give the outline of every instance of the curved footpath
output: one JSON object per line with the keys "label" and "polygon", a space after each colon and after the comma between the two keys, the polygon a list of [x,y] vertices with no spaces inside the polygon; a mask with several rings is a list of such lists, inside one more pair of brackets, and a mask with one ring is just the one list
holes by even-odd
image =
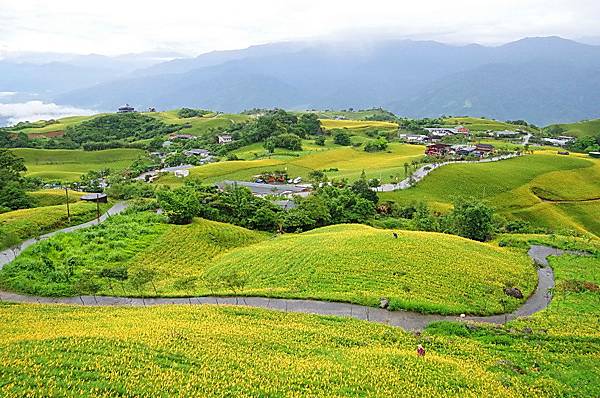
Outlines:
{"label": "curved footpath", "polygon": [[434,170],[445,165],[456,164],[479,163],[483,163],[494,162],[514,158],[523,155],[519,154],[510,154],[508,155],[504,155],[472,161],[445,161],[447,162],[428,164],[423,166],[418,169],[409,177],[396,184],[384,184],[372,190],[379,192],[389,192],[407,189],[423,179]]}
{"label": "curved footpath", "polygon": [[[499,324],[518,317],[527,316],[546,308],[552,298],[550,289],[554,287],[554,274],[548,263],[547,257],[565,254],[584,254],[579,252],[565,251],[545,246],[533,245],[528,252],[531,259],[540,267],[537,272],[538,276],[538,284],[535,291],[522,306],[512,313],[489,316],[468,316],[464,317],[423,314],[409,311],[394,311],[346,303],[312,300],[251,297],[219,297],[209,296],[186,298],[135,298],[100,296],[88,296],[59,298],[28,296],[15,293],[0,291],[0,300],[19,303],[64,304],[98,306],[134,306],[180,304],[196,305],[200,304],[239,305],[291,312],[348,317],[400,327],[406,330],[421,330],[433,321],[472,321]],[[123,211],[127,206],[123,202],[112,207],[103,217],[101,222],[111,215]],[[94,221],[45,235],[41,238],[45,239],[57,233],[80,229],[98,223]],[[11,258],[6,261],[8,254],[6,250],[0,254],[0,268],[12,260]],[[34,239],[23,243],[24,248],[36,242]]]}
{"label": "curved footpath", "polygon": [[40,241],[45,240],[57,234],[71,232],[92,226],[104,221],[111,216],[118,214],[125,210],[129,205],[125,202],[118,202],[105,213],[100,216],[99,220],[95,219],[91,221],[48,233],[35,238],[28,239],[17,246],[0,252],[0,269],[5,265],[9,263],[24,250],[30,246]]}

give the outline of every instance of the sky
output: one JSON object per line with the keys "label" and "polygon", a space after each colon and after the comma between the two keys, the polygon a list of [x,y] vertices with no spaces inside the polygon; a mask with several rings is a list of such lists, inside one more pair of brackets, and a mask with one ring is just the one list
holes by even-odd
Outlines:
{"label": "sky", "polygon": [[188,55],[195,55],[213,50],[236,49],[270,42],[313,39],[349,39],[377,37],[431,39],[449,43],[461,43],[500,44],[524,37],[557,35],[567,38],[600,37],[600,0],[422,0],[417,1],[397,0],[264,0],[242,1],[224,0],[214,1],[172,0],[166,1],[140,0],[0,0],[0,52],[34,51],[39,52],[97,53],[109,55],[158,50],[174,51]]}

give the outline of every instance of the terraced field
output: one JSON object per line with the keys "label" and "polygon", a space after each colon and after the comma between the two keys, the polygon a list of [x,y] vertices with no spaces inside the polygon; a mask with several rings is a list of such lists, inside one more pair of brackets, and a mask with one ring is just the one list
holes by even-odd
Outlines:
{"label": "terraced field", "polygon": [[24,158],[27,169],[26,175],[39,177],[45,180],[56,181],[54,180],[71,182],[78,180],[80,176],[91,170],[98,170],[109,167],[113,170],[119,170],[130,166],[133,161],[145,153],[143,150],[123,148],[98,151],[68,150],[62,150],[28,149],[13,149],[12,152],[19,157]]}
{"label": "terraced field", "polygon": [[[111,396],[122,394],[137,396],[233,396],[262,396],[469,397],[591,397],[600,395],[600,355],[600,337],[597,321],[598,291],[593,290],[600,282],[600,260],[596,257],[563,257],[550,260],[558,278],[555,296],[548,309],[526,319],[512,321],[503,327],[446,323],[433,324],[418,336],[392,327],[355,320],[226,306],[99,307],[0,304],[0,396]],[[415,352],[417,344],[424,344],[426,357],[418,357]]]}
{"label": "terraced field", "polygon": [[[131,276],[145,269],[150,269],[157,273],[153,283],[142,287],[134,285],[132,280],[126,280],[118,288],[107,279],[100,279],[100,294],[182,296],[218,294],[233,295],[237,294],[295,298],[312,298],[377,306],[381,297],[389,298],[391,308],[448,314],[468,313],[487,314],[502,312],[503,287],[518,286],[527,297],[536,285],[536,273],[525,254],[448,235],[422,232],[400,232],[398,240],[393,238],[391,232],[360,225],[344,225],[323,228],[306,233],[275,238],[229,225],[199,219],[188,227],[162,224],[159,217],[149,215],[115,216],[102,225],[73,233],[59,235],[28,249],[0,272],[0,287],[37,295],[72,295],[80,293],[77,280],[91,272],[97,275],[102,269],[125,266]],[[521,301],[511,300],[506,308],[515,309]],[[72,277],[65,279],[54,276],[69,271]],[[185,287],[183,281],[193,278],[193,285]],[[69,259],[74,259],[75,268],[68,268]]]}
{"label": "terraced field", "polygon": [[[483,164],[459,164],[446,166],[436,170],[412,189],[381,194],[381,199],[407,203],[418,201],[427,201],[433,208],[443,211],[448,210],[454,197],[463,196],[472,196],[486,201],[507,217],[523,219],[537,226],[553,228],[559,230],[566,227],[579,231],[600,235],[595,212],[598,208],[598,202],[594,200],[600,197],[600,162],[591,158],[571,156],[567,157],[555,155],[548,152],[541,152],[537,154],[499,162]],[[567,200],[570,203],[559,203]]]}
{"label": "terraced field", "polygon": [[321,119],[320,119],[322,127],[327,130],[338,129],[348,129],[356,131],[365,130],[365,129],[374,128],[381,130],[395,131],[398,130],[398,124],[390,122],[378,121],[350,120]]}

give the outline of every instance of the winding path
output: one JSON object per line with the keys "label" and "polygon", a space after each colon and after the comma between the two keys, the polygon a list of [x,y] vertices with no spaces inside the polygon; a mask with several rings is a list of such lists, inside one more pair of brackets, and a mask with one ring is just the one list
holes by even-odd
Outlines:
{"label": "winding path", "polygon": [[[238,305],[291,312],[348,317],[374,322],[382,323],[413,331],[422,330],[430,323],[436,321],[472,321],[499,324],[518,317],[527,316],[546,308],[551,299],[551,290],[554,286],[554,274],[548,263],[547,257],[565,254],[583,254],[578,252],[565,251],[545,246],[533,245],[527,253],[538,266],[538,284],[535,291],[520,308],[509,314],[486,316],[468,316],[464,317],[423,314],[409,311],[394,311],[346,303],[313,300],[254,297],[219,297],[209,296],[186,298],[136,298],[101,296],[89,296],[58,298],[29,296],[16,293],[0,291],[0,300],[19,303],[59,304],[99,306],[142,306],[176,304],[199,305],[197,304]],[[112,214],[116,214],[126,208],[126,204],[121,203],[114,206],[103,217],[102,221]],[[97,224],[95,221],[45,235],[44,239],[57,233],[70,231]],[[11,261],[3,258],[0,267]],[[27,246],[36,242],[32,240]]]}
{"label": "winding path", "polygon": [[24,250],[30,246],[40,241],[45,240],[59,233],[65,233],[74,231],[92,226],[104,221],[111,216],[118,214],[125,210],[129,205],[125,202],[118,202],[97,219],[81,224],[69,227],[42,235],[36,238],[32,238],[25,241],[15,247],[4,250],[0,252],[0,270],[5,265],[9,263]]}
{"label": "winding path", "polygon": [[384,184],[373,189],[374,191],[381,192],[388,192],[407,189],[423,179],[434,170],[443,166],[453,164],[478,163],[486,163],[499,161],[514,158],[514,157],[523,156],[519,154],[511,154],[507,155],[499,156],[478,160],[470,161],[449,161],[438,163],[424,165],[411,174],[411,176],[395,184]]}

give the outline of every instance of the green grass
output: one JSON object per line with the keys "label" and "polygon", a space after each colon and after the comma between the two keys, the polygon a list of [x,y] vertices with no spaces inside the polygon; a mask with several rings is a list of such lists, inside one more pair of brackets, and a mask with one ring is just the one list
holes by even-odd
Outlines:
{"label": "green grass", "polygon": [[57,119],[57,123],[52,124],[45,126],[41,124],[37,127],[33,127],[19,130],[29,135],[34,136],[37,134],[43,135],[49,133],[59,132],[64,133],[64,131],[68,126],[77,124],[86,120],[91,119],[101,115],[95,115],[91,116],[74,116]]}
{"label": "green grass", "polygon": [[[29,192],[28,191],[28,195],[34,199],[35,203],[35,207],[42,207],[59,205],[67,203],[67,197],[64,189],[45,189],[37,191]],[[84,193],[71,190],[69,190],[68,195],[69,203],[73,203],[77,202]]]}
{"label": "green grass", "polygon": [[563,134],[562,132],[561,135],[569,135],[578,137],[593,136],[600,134],[600,119],[595,119],[593,120],[588,120],[575,123],[567,124],[558,124],[558,126],[566,130]]}
{"label": "green grass", "polygon": [[[449,209],[453,198],[461,196],[472,196],[486,201],[500,213],[508,217],[526,220],[537,226],[561,229],[565,227],[579,231],[600,235],[600,230],[593,214],[598,205],[591,203],[554,203],[546,200],[565,200],[576,201],[600,197],[599,163],[590,159],[572,156],[566,157],[542,152],[537,154],[493,163],[469,164],[458,164],[446,166],[434,171],[414,187],[407,190],[380,194],[383,200],[392,200],[405,204],[416,201],[426,201],[436,210],[445,211]],[[587,219],[584,226],[582,219]]]}
{"label": "green grass", "polygon": [[[248,285],[244,288],[244,294],[281,297],[310,298],[349,302],[377,306],[381,297],[389,298],[391,308],[437,313],[473,313],[486,314],[503,311],[498,300],[504,296],[503,289],[508,284],[519,286],[527,295],[535,285],[535,271],[524,255],[449,235],[421,232],[400,232],[398,240],[393,238],[391,232],[360,225],[341,225],[319,229],[298,235],[290,235],[232,251],[217,258],[207,271],[208,280],[238,273],[246,276]],[[515,308],[519,303],[515,300],[509,304]]]}
{"label": "green grass", "polygon": [[[22,241],[31,238],[39,236],[43,234],[69,226],[79,224],[90,220],[96,217],[96,203],[78,202],[70,205],[71,222],[69,222],[67,216],[67,210],[65,204],[58,205],[17,210],[0,214],[0,238],[9,234],[14,234]],[[0,239],[0,249],[5,249],[6,245],[3,239]],[[101,204],[101,213],[108,208],[109,204]]]}
{"label": "green grass", "polygon": [[[420,232],[401,232],[398,240],[388,231],[357,225],[344,225],[324,228],[298,235],[291,235],[275,238],[229,225],[199,219],[189,226],[164,225],[157,216],[139,214],[114,217],[101,226],[58,236],[29,249],[0,272],[0,285],[10,289],[38,295],[73,295],[78,293],[77,278],[90,272],[97,273],[105,267],[126,266],[132,276],[142,268],[155,270],[158,274],[153,286],[147,285],[141,290],[127,282],[118,289],[106,280],[102,280],[101,294],[178,296],[215,294],[226,295],[238,294],[343,301],[374,306],[378,305],[380,297],[388,297],[392,308],[438,313],[472,313],[487,314],[501,311],[500,299],[505,285],[516,285],[528,296],[535,286],[535,271],[525,254],[448,235]],[[245,281],[243,289],[233,289],[223,284],[230,278],[240,278]],[[196,277],[196,288],[182,289],[178,282],[187,277]],[[56,278],[69,271],[65,265],[71,257],[77,265],[70,278]],[[508,305],[515,309],[520,303],[516,299]]]}
{"label": "green grass", "polygon": [[[27,396],[95,397],[100,396],[307,396],[424,397],[595,397],[600,395],[600,332],[597,324],[599,292],[590,290],[574,291],[583,281],[600,284],[600,259],[596,257],[580,258],[567,256],[551,259],[558,285],[549,308],[529,318],[510,322],[504,327],[442,323],[433,324],[418,336],[389,326],[349,319],[279,312],[230,306],[85,307],[46,305],[0,305],[0,395],[8,397]],[[416,357],[416,344],[423,344],[427,352],[424,358]]]}
{"label": "green grass", "polygon": [[203,136],[212,129],[227,128],[231,126],[235,123],[241,123],[246,122],[252,119],[250,116],[235,114],[217,114],[212,113],[201,117],[183,118],[178,117],[177,114],[178,110],[172,110],[172,111],[149,113],[145,113],[146,115],[155,117],[168,124],[189,124],[192,126],[181,131],[182,134],[189,134],[197,136]]}
{"label": "green grass", "polygon": [[136,159],[146,153],[139,149],[120,148],[98,151],[39,149],[15,149],[11,150],[15,155],[24,159],[27,170],[26,176],[34,176],[42,178],[46,180],[75,181],[82,175],[89,171],[110,168],[113,170],[120,170],[128,167]]}
{"label": "green grass", "polygon": [[509,130],[514,131],[518,129],[519,130],[534,132],[538,131],[529,127],[517,125],[491,119],[472,117],[451,117],[444,120],[448,125],[462,125],[468,128],[472,131],[478,132],[493,131],[498,131]]}

